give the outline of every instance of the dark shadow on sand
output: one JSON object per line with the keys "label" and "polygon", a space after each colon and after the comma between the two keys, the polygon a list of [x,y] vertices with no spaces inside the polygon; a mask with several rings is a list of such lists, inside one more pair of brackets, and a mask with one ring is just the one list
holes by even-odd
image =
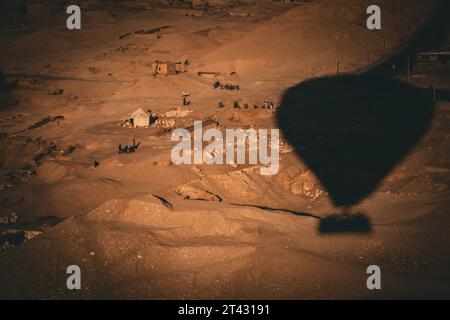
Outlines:
{"label": "dark shadow on sand", "polygon": [[389,78],[366,76],[339,76],[309,80],[290,89],[285,93],[281,109],[277,113],[278,123],[288,142],[295,147],[297,153],[315,173],[329,193],[336,207],[351,207],[372,193],[381,181],[414,147],[427,131],[432,119],[435,105],[432,96],[397,80]]}
{"label": "dark shadow on sand", "polygon": [[[433,117],[435,105],[431,91],[416,89],[401,81],[386,77],[363,75],[344,75],[309,80],[287,90],[284,95],[281,109],[276,113],[279,127],[287,140],[295,148],[296,152],[310,169],[314,172],[328,192],[336,207],[349,208],[357,204],[375,190],[381,181],[416,145],[428,130]],[[350,220],[360,221],[353,225],[347,224],[348,220],[344,214],[342,219],[322,220],[319,230],[323,232],[329,232],[335,229],[339,231],[346,225],[352,230],[358,225],[364,230],[370,231],[370,221],[358,218]]]}
{"label": "dark shadow on sand", "polygon": [[357,233],[361,234],[370,233],[372,230],[372,225],[370,220],[367,216],[362,213],[356,213],[354,214],[333,214],[321,219],[318,229],[320,233],[325,234],[353,233]]}
{"label": "dark shadow on sand", "polygon": [[369,218],[362,213],[352,214],[332,214],[324,218],[311,213],[295,211],[294,210],[279,208],[273,208],[259,205],[237,204],[233,203],[235,206],[256,208],[272,212],[281,212],[291,214],[296,216],[312,218],[320,220],[318,231],[323,234],[353,233],[370,233],[372,230],[372,225]]}

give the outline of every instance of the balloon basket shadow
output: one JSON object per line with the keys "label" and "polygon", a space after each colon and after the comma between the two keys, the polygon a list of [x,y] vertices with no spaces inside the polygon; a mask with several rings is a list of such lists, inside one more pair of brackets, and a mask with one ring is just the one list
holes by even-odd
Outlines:
{"label": "balloon basket shadow", "polygon": [[321,219],[318,229],[321,234],[341,234],[345,233],[362,234],[366,234],[372,232],[372,225],[370,219],[365,215],[361,213],[357,213],[353,214],[333,214]]}

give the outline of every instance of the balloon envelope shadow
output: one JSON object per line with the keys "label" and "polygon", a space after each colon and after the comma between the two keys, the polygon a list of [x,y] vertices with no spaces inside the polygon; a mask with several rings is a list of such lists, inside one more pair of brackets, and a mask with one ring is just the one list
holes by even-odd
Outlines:
{"label": "balloon envelope shadow", "polygon": [[295,148],[296,152],[316,175],[328,192],[335,206],[347,208],[355,205],[374,191],[382,180],[414,147],[427,131],[433,117],[435,104],[431,92],[417,89],[395,79],[366,75],[342,75],[308,80],[287,90],[284,94],[281,107],[277,113],[278,124],[287,141]]}

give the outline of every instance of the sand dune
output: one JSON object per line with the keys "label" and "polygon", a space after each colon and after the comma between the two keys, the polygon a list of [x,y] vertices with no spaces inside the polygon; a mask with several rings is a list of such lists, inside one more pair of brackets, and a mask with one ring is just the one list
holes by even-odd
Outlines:
{"label": "sand dune", "polygon": [[[338,61],[342,72],[351,72],[376,63],[379,58],[390,56],[436,8],[437,1],[378,0],[383,9],[383,30],[370,32],[362,24],[367,0],[316,0],[299,5],[287,6],[249,1],[250,5],[229,7],[215,6],[192,17],[185,8],[150,9],[158,3],[154,1],[140,11],[138,3],[123,2],[100,12],[90,11],[84,30],[71,34],[55,18],[54,25],[43,26],[41,20],[25,19],[24,29],[11,28],[0,34],[0,68],[5,70],[9,82],[19,81],[6,97],[17,99],[17,105],[0,106],[0,194],[1,242],[4,230],[39,231],[39,236],[0,248],[0,298],[165,298],[169,299],[348,298],[450,298],[449,222],[449,114],[449,102],[438,99],[430,130],[381,182],[376,190],[352,209],[365,214],[372,223],[371,233],[321,234],[321,220],[338,211],[327,192],[293,146],[282,145],[291,152],[282,153],[279,173],[272,177],[261,177],[258,165],[174,165],[169,157],[174,144],[169,137],[175,128],[189,128],[195,120],[210,120],[215,128],[277,128],[277,110],[260,108],[265,98],[280,104],[285,91],[307,79],[335,73]],[[133,128],[121,125],[137,108],[150,109],[157,118],[174,120],[168,127]],[[187,71],[171,76],[152,76],[150,65],[154,60],[189,61]],[[367,291],[366,267],[377,263],[383,268],[383,292]],[[75,263],[82,268],[82,291],[70,291],[66,289],[67,267]],[[449,83],[444,76],[414,75],[409,82],[420,82],[432,98],[428,87],[436,82]],[[119,39],[124,33],[167,25],[171,26],[154,35],[134,34]],[[135,153],[118,154],[118,146],[131,145],[133,140],[141,143]],[[65,119],[22,131],[48,117],[63,115]],[[215,81],[239,85],[240,90],[213,89]],[[65,219],[50,229],[40,227],[41,221]],[[250,102],[250,109],[232,108],[233,101]],[[167,110],[187,111],[180,117],[165,117]],[[189,92],[190,106],[182,106],[181,92]],[[218,72],[202,78],[197,71]],[[12,212],[18,216],[17,222],[9,222]],[[217,101],[225,101],[226,107],[219,110]],[[48,93],[63,88],[61,95]]]}
{"label": "sand dune", "polygon": [[[336,72],[336,61],[341,61],[343,70],[351,71],[360,66],[367,64],[367,50],[374,50],[372,60],[384,54],[384,35],[388,38],[391,47],[399,45],[401,40],[413,32],[416,26],[401,21],[415,21],[419,22],[429,13],[433,12],[434,4],[402,1],[398,2],[382,1],[378,4],[387,12],[383,16],[383,30],[382,34],[369,31],[365,27],[364,13],[366,6],[366,1],[333,1],[319,0],[295,8],[287,12],[274,17],[243,38],[230,44],[224,46],[206,55],[203,61],[212,69],[231,69],[243,74],[262,73],[298,73],[302,76],[310,71],[311,67],[319,69],[319,74]],[[418,12],[425,13],[422,17]]]}

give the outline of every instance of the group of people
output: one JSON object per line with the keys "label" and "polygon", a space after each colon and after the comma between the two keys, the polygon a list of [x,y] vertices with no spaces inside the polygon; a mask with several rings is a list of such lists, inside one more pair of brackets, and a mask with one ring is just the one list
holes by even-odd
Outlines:
{"label": "group of people", "polygon": [[222,90],[235,90],[239,91],[240,89],[239,85],[229,84],[222,84],[218,81],[217,81],[213,84],[213,88],[216,89],[220,88]]}
{"label": "group of people", "polygon": [[[239,109],[243,108],[244,109],[248,109],[250,108],[249,103],[246,102],[242,103],[238,100],[234,100],[233,103],[233,108],[235,109]],[[273,101],[265,100],[263,104],[261,106],[262,109],[267,109],[271,110],[275,109]],[[219,100],[218,103],[218,108],[225,108],[225,103],[223,100]],[[254,108],[252,109],[257,109],[260,107],[258,103],[259,102],[254,102],[252,107]],[[276,108],[277,110],[281,107],[278,103]]]}
{"label": "group of people", "polygon": [[127,145],[123,147],[122,146],[120,143],[118,149],[119,147],[118,153],[121,154],[125,153],[126,154],[130,153],[134,153],[138,148],[140,144],[140,142],[136,144],[135,139],[133,139],[133,143],[132,146],[127,146]]}

